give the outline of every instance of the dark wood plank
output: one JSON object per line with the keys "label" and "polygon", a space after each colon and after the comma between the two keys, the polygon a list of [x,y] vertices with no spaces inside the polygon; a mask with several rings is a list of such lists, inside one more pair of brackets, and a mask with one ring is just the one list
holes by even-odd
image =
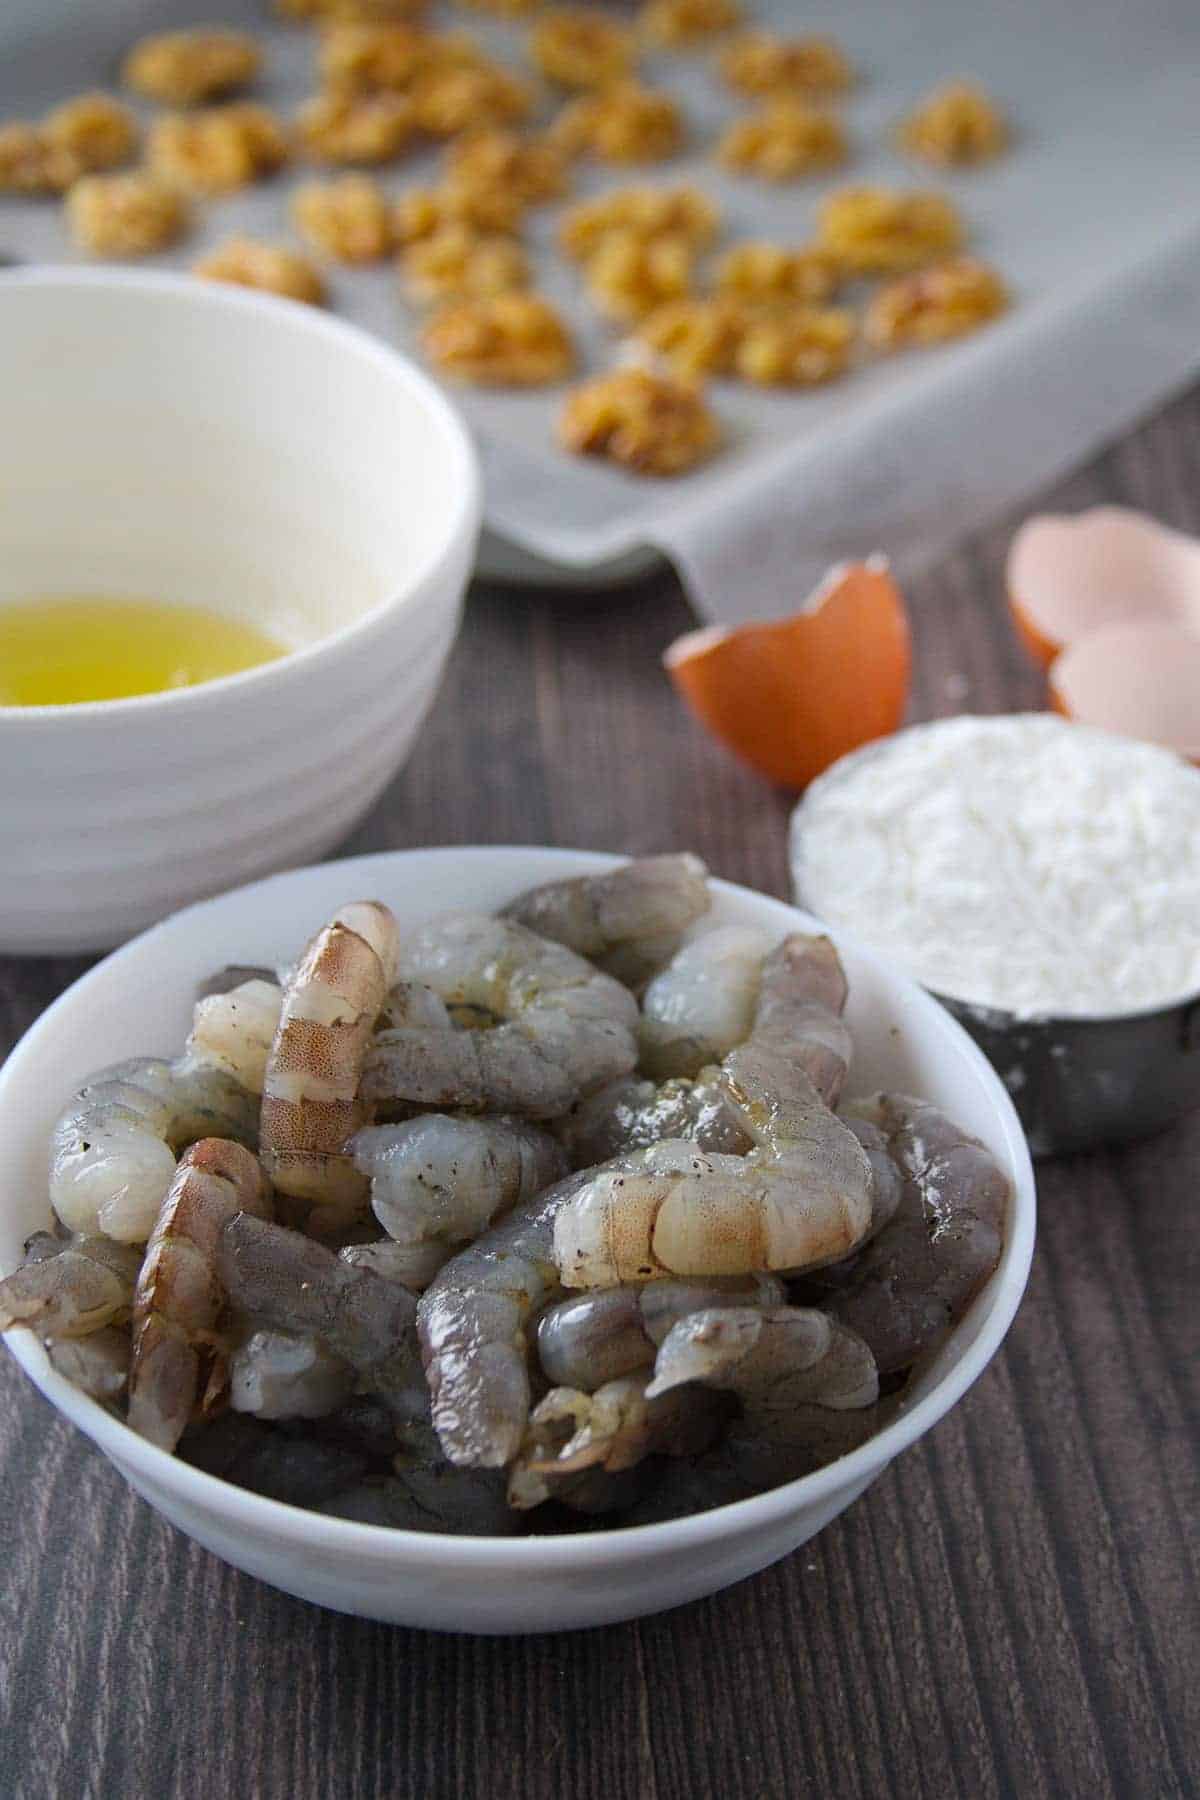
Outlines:
{"label": "dark wood plank", "polygon": [[[290,1599],[228,1569],[161,1522],[2,1359],[0,1363],[0,1515],[5,1521],[5,1580],[0,1586],[0,1792],[17,1800],[132,1793],[181,1800],[212,1793],[280,1799],[487,1795],[498,1800],[674,1800],[674,1796],[1067,1800],[1190,1795],[1200,1786],[1199,1575],[1200,1251],[1193,1221],[1200,1118],[1141,1147],[1043,1165],[1041,1239],[1028,1298],[1004,1351],[963,1404],[814,1542],[774,1569],[712,1600],[622,1628],[514,1641],[437,1637],[340,1617]],[[691,845],[725,876],[784,894],[789,800],[740,768],[682,714],[658,665],[662,649],[690,620],[677,586],[669,579],[593,601],[477,588],[447,680],[410,763],[347,849],[474,841],[580,844],[630,852]],[[1015,516],[975,538],[910,586],[917,661],[912,717],[1039,706],[1044,697],[1008,626],[1001,571]],[[1045,498],[1064,509],[1117,498],[1200,531],[1200,394],[1182,400]],[[85,962],[0,962],[0,1052],[6,1049]]]}

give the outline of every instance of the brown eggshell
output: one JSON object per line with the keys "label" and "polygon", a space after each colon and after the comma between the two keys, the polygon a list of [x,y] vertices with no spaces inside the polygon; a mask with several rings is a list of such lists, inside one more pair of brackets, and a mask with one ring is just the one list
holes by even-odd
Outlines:
{"label": "brown eggshell", "polygon": [[1048,675],[1052,701],[1057,710],[1083,723],[1166,746],[1200,763],[1200,634],[1169,621],[1118,622],[1089,633],[1057,656]]}
{"label": "brown eggshell", "polygon": [[1130,508],[1097,507],[1073,516],[1044,514],[1030,519],[1015,536],[1007,563],[1007,587],[1015,626],[1026,648],[1040,665],[1047,668],[1059,652],[1088,633],[1127,620],[1162,620],[1200,632],[1200,543]]}
{"label": "brown eggshell", "polygon": [[770,779],[789,787],[801,788],[850,749],[895,730],[902,721],[908,696],[911,657],[908,621],[903,599],[881,558],[835,568],[799,612],[779,620],[736,627],[711,627],[684,634],[665,651],[664,663],[671,680],[697,717],[733,751]]}

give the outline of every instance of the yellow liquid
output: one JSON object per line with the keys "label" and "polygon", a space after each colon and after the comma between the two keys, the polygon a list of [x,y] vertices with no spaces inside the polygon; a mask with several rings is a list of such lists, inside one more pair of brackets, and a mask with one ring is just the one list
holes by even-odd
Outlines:
{"label": "yellow liquid", "polygon": [[202,608],[138,600],[79,597],[0,604],[0,705],[22,706],[56,705],[123,698],[199,684],[260,665],[286,654],[286,646],[249,625]]}

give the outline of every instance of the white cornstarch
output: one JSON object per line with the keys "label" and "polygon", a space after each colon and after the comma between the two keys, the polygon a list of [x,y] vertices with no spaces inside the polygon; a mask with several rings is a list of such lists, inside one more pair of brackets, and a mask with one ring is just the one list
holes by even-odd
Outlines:
{"label": "white cornstarch", "polygon": [[1031,1017],[1122,1013],[1166,1005],[1200,991],[1200,772],[1170,752],[1039,713],[988,718],[967,716],[912,728],[847,757],[811,786],[792,820],[792,865],[799,903],[904,964],[926,986],[954,998]]}

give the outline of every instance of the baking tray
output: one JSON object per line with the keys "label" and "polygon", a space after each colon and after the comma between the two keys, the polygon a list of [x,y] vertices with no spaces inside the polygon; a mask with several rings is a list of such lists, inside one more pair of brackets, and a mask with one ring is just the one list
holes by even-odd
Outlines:
{"label": "baking tray", "polygon": [[[677,92],[690,115],[692,150],[649,171],[582,166],[580,197],[632,180],[700,183],[724,208],[730,235],[807,238],[821,197],[844,180],[938,185],[963,206],[978,251],[1001,267],[1017,296],[1012,315],[958,345],[883,359],[822,390],[786,393],[717,382],[711,392],[728,444],[712,463],[670,483],[641,481],[603,463],[567,458],[553,444],[562,391],[454,391],[483,452],[493,569],[519,579],[622,580],[645,571],[661,549],[679,563],[703,611],[725,618],[769,610],[836,556],[881,548],[900,558],[933,545],[1081,456],[1190,374],[1199,360],[1200,194],[1195,179],[1200,87],[1200,8],[1122,0],[1011,0],[1002,8],[964,8],[955,0],[910,0],[904,8],[816,1],[799,15],[785,0],[759,0],[753,18],[778,29],[828,30],[844,44],[864,77],[842,108],[855,149],[852,162],[835,176],[774,188],[725,173],[710,156],[716,133],[741,107],[712,77],[709,53],[650,57],[644,77]],[[287,112],[314,87],[312,31],[277,23],[248,0],[116,0],[83,9],[76,0],[4,0],[0,7],[0,115],[29,115],[82,87],[114,83],[120,55],[141,32],[212,16],[262,32],[268,46],[261,98]],[[935,82],[963,73],[981,78],[1012,111],[1018,138],[1010,155],[978,171],[943,175],[908,164],[889,143],[895,118]],[[291,174],[202,207],[188,244],[151,260],[181,268],[231,232],[284,236]],[[572,319],[587,372],[611,365],[622,341],[586,304],[577,274],[551,253],[559,207],[532,214],[531,235],[544,289]],[[332,271],[332,304],[370,330],[415,353],[419,315],[401,301],[392,269]],[[0,200],[0,251],[43,262],[77,260],[54,202]],[[501,25],[459,7],[435,6],[430,23],[470,29],[515,62],[526,27]],[[381,177],[391,193],[436,175],[438,154],[409,157]]]}

